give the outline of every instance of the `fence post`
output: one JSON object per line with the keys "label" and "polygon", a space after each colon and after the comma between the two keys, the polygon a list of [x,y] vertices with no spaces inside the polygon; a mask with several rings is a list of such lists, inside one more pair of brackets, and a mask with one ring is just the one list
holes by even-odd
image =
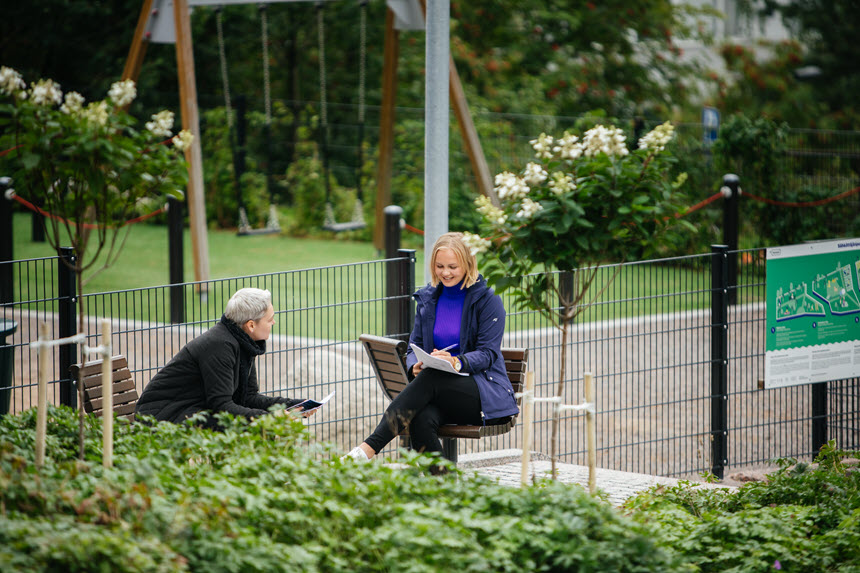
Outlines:
{"label": "fence post", "polygon": [[[386,334],[398,334],[402,333],[399,313],[400,309],[400,301],[396,297],[400,294],[400,261],[393,260],[387,264],[385,298],[386,296]],[[384,245],[385,251],[384,255],[386,259],[395,259],[401,246],[401,237],[400,222],[403,210],[400,206],[390,205],[383,208],[384,218]]]}
{"label": "fence post", "polygon": [[728,342],[728,299],[729,285],[727,279],[727,272],[729,247],[725,245],[712,245],[711,270],[711,407],[712,473],[720,479],[724,478],[724,470],[727,463],[727,431],[728,427],[727,414]]}
{"label": "fence post", "polygon": [[[77,263],[73,247],[60,247],[57,265],[58,289],[58,338],[70,337],[76,335],[76,321],[78,298],[76,291],[75,273],[71,269]],[[73,408],[77,407],[77,396],[74,388],[74,383],[71,379],[70,368],[76,362],[75,358],[76,344],[68,343],[59,346],[58,352],[59,364],[60,396],[60,403]]]}
{"label": "fence post", "polygon": [[397,256],[400,260],[398,273],[397,301],[398,305],[396,314],[397,320],[395,333],[402,333],[402,339],[408,339],[414,324],[414,303],[412,296],[415,291],[415,279],[416,251],[412,249],[398,249]]}
{"label": "fence post", "polygon": [[[387,276],[386,329],[387,335],[407,341],[411,333],[414,321],[414,315],[412,295],[415,291],[415,266],[416,258],[414,249],[397,249],[396,253],[388,250],[388,245],[395,246],[387,237],[391,236],[388,232],[389,221],[393,226],[393,216],[397,216],[398,239],[396,244],[399,248],[399,221],[402,210],[399,206],[386,213],[386,254],[387,258],[397,258],[389,264]],[[410,438],[406,436],[400,436],[400,447],[410,449]],[[443,439],[443,448],[445,448],[445,439]],[[392,208],[386,206],[386,211]],[[453,453],[456,455],[456,445]]]}
{"label": "fence post", "polygon": [[811,384],[812,401],[811,405],[812,411],[812,440],[813,460],[817,455],[824,444],[825,445],[828,439],[827,432],[827,405],[828,399],[827,382],[820,382]]}
{"label": "fence post", "polygon": [[13,245],[13,203],[11,198],[6,196],[6,192],[11,188],[12,178],[0,176],[0,304],[13,302],[14,294],[13,266],[10,262],[14,260]]}
{"label": "fence post", "polygon": [[170,319],[173,324],[185,323],[185,316],[184,281],[184,268],[183,219],[182,202],[171,196],[168,200],[168,239],[170,295]]}
{"label": "fence post", "polygon": [[723,242],[728,248],[728,272],[727,279],[729,290],[728,295],[729,299],[728,304],[733,305],[737,303],[738,256],[737,252],[739,243],[739,213],[740,191],[739,177],[734,174],[726,174],[723,178],[723,188],[728,189],[727,197],[723,203]]}

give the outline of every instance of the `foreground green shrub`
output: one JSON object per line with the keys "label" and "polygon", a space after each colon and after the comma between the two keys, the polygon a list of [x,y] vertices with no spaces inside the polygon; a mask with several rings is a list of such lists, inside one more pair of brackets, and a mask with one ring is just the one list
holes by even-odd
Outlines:
{"label": "foreground green shrub", "polygon": [[779,460],[780,469],[763,482],[751,482],[733,493],[727,490],[695,489],[688,484],[666,489],[658,489],[629,501],[626,506],[635,520],[659,528],[674,549],[680,552],[695,571],[710,572],[803,571],[860,571],[860,470],[844,463],[846,456],[857,456],[857,452],[842,452],[831,442],[823,448],[813,465],[790,460]]}
{"label": "foreground green shrub", "polygon": [[107,470],[100,465],[101,429],[96,421],[88,422],[86,461],[76,462],[75,413],[66,408],[50,408],[48,456],[42,471],[35,471],[32,452],[35,416],[31,411],[0,419],[0,570],[69,571],[680,571],[678,558],[653,527],[628,520],[602,500],[588,495],[579,487],[547,482],[523,489],[498,486],[488,480],[453,472],[441,478],[430,474],[431,457],[407,456],[407,467],[394,469],[377,464],[340,463],[337,454],[322,446],[307,446],[308,435],[298,419],[266,417],[251,423],[225,418],[225,433],[169,424],[116,424],[115,466]]}

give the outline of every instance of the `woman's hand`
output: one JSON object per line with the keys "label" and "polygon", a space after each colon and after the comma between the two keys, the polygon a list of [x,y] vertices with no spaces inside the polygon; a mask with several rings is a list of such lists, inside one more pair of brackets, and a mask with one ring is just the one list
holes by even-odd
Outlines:
{"label": "woman's hand", "polygon": [[418,362],[413,366],[412,370],[413,376],[417,376],[423,368],[423,362]]}
{"label": "woman's hand", "polygon": [[450,363],[452,367],[457,368],[457,361],[456,357],[452,356],[449,351],[443,350],[438,350],[434,349],[430,354],[432,356],[444,359]]}

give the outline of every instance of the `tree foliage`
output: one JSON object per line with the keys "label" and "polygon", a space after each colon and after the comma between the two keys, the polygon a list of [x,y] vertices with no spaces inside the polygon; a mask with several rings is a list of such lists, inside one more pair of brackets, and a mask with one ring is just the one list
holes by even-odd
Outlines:
{"label": "tree foliage", "polygon": [[165,110],[153,116],[142,131],[136,127],[136,120],[123,109],[136,98],[136,88],[130,80],[114,83],[105,99],[87,103],[81,94],[74,92],[63,93],[58,83],[48,78],[27,84],[16,70],[0,66],[0,147],[4,152],[0,164],[12,177],[18,194],[32,203],[43,206],[52,216],[48,218],[48,239],[57,250],[68,239],[77,257],[73,267],[79,277],[95,263],[104,247],[109,251],[105,264],[111,264],[124,241],[123,226],[141,205],[170,195],[181,197],[188,177],[183,153],[191,144],[193,136],[185,131],[173,136],[174,113]]}
{"label": "tree foliage", "polygon": [[[517,174],[506,172],[496,176],[496,188],[501,205],[497,208],[485,198],[478,198],[478,209],[483,215],[483,238],[466,236],[474,251],[487,253],[483,267],[490,281],[503,289],[513,286],[516,300],[528,307],[543,312],[557,327],[573,319],[591,280],[582,278],[583,292],[563,294],[550,276],[526,287],[517,285],[518,279],[535,272],[549,275],[554,271],[576,271],[584,277],[591,277],[601,265],[639,259],[655,252],[665,231],[672,226],[683,209],[682,195],[678,190],[685,178],[671,179],[668,174],[674,158],[667,148],[674,136],[673,126],[667,122],[643,137],[635,149],[628,150],[624,133],[614,126],[597,125],[578,135],[567,131],[558,139],[544,134],[532,141],[536,157]],[[559,299],[566,310],[560,318],[555,309]]]}
{"label": "tree foliage", "polygon": [[[550,1],[502,2],[482,0],[451,3],[451,49],[472,109],[517,114],[578,115],[600,108],[613,117],[647,113],[664,120],[668,111],[682,105],[691,96],[702,70],[681,60],[678,39],[701,36],[695,20],[702,13],[668,0]],[[142,0],[74,4],[63,0],[36,0],[17,4],[0,25],[4,64],[18,68],[26,77],[49,77],[91,99],[104,92],[123,69]],[[257,169],[274,173],[276,199],[293,203],[286,172],[306,142],[301,135],[311,128],[311,143],[318,142],[318,107],[320,88],[317,7],[313,2],[286,2],[267,5],[272,99],[282,101],[283,121],[275,121],[269,143],[256,128],[248,134],[248,158],[257,157]],[[357,166],[359,8],[356,2],[325,2],[326,69],[330,125],[336,125],[328,151],[338,184],[354,189],[363,166]],[[249,113],[262,113],[264,89],[260,13],[257,5],[225,5],[221,11],[227,72],[232,96],[246,95]],[[197,7],[191,17],[197,89],[202,112],[225,104],[214,7]],[[159,109],[176,107],[178,87],[174,48],[172,44],[149,44],[138,83],[140,96],[129,111],[143,119]],[[424,100],[425,36],[423,31],[401,31],[397,101],[402,110],[421,108]],[[367,102],[370,109],[380,103],[386,4],[370,1],[367,10]],[[463,205],[474,192],[466,179],[453,174],[451,197]],[[374,128],[365,131],[370,150],[376,149]],[[234,194],[233,186],[218,184],[218,193]],[[263,148],[272,146],[271,165]],[[368,122],[376,124],[376,116],[369,110]],[[207,187],[216,188],[207,170]],[[533,138],[541,129],[524,134]],[[363,155],[372,162],[372,150]],[[404,110],[397,121],[407,120]]]}
{"label": "tree foliage", "polygon": [[[860,113],[854,96],[860,89],[860,47],[855,38],[860,25],[860,13],[854,0],[744,0],[740,3],[747,11],[767,16],[777,15],[803,47],[800,51],[795,43],[787,43],[788,49],[778,47],[773,62],[752,63],[747,69],[754,72],[756,68],[781,70],[781,82],[789,88],[778,94],[763,93],[755,102],[766,107],[781,100],[783,108],[794,106],[795,110],[775,119],[790,121],[793,125],[804,127],[855,129],[860,125]],[[753,114],[756,107],[743,109],[744,113]]]}

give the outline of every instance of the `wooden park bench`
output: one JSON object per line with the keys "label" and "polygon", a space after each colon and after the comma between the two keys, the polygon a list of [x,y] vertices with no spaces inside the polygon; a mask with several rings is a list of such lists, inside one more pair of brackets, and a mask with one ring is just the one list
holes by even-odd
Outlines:
{"label": "wooden park bench", "polygon": [[[139,396],[125,356],[121,355],[111,356],[111,365],[113,388],[113,411],[117,417],[133,421],[136,403]],[[103,413],[103,398],[102,359],[71,365],[71,373],[72,379],[76,384],[80,373],[83,377],[82,381],[84,389],[84,408],[87,413],[92,413],[100,417]]]}
{"label": "wooden park bench", "polygon": [[[359,338],[369,358],[379,384],[383,392],[389,399],[394,399],[409,382],[405,362],[407,345],[405,341],[366,334],[362,334]],[[440,427],[438,436],[443,439],[443,456],[456,463],[457,459],[457,438],[474,439],[490,436],[497,436],[510,432],[515,425],[517,416],[513,416],[505,423],[494,425],[445,425]],[[515,392],[521,392],[525,381],[528,359],[528,348],[503,348],[502,352],[505,362],[507,373]],[[408,436],[408,430],[404,430],[400,437]],[[517,404],[520,405],[521,399],[517,397]]]}

